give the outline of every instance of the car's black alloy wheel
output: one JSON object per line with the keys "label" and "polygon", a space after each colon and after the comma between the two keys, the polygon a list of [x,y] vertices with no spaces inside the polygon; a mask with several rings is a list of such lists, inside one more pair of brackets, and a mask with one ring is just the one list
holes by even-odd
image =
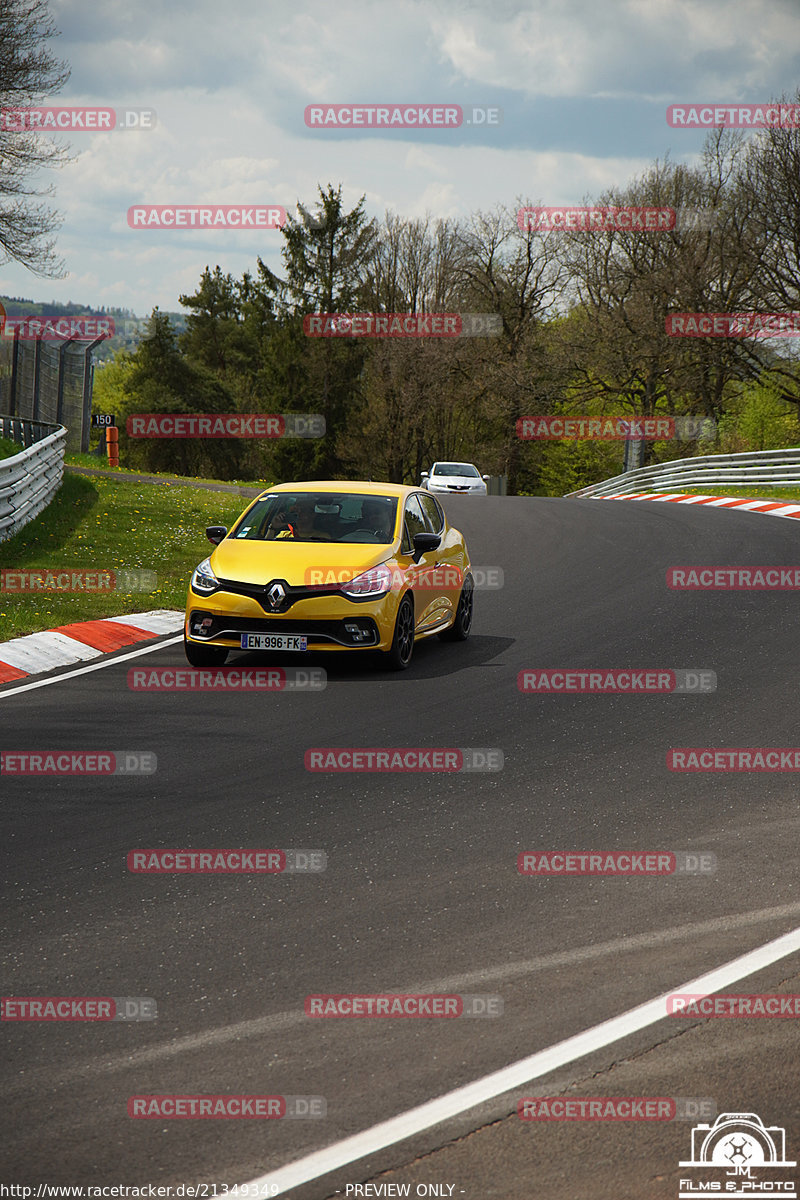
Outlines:
{"label": "car's black alloy wheel", "polygon": [[407,593],[401,602],[397,613],[393,639],[391,648],[386,654],[387,665],[393,670],[404,670],[410,665],[414,644],[415,622],[413,601]]}
{"label": "car's black alloy wheel", "polygon": [[471,577],[466,577],[460,595],[453,624],[439,635],[441,640],[448,641],[465,641],[469,636],[472,623],[474,599],[474,586]]}

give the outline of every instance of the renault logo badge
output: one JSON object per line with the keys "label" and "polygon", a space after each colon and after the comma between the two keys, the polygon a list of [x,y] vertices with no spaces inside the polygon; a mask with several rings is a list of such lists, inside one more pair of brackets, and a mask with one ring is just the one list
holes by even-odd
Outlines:
{"label": "renault logo badge", "polygon": [[267,599],[271,609],[276,610],[281,606],[286,596],[286,591],[282,584],[276,582],[268,590],[267,595]]}

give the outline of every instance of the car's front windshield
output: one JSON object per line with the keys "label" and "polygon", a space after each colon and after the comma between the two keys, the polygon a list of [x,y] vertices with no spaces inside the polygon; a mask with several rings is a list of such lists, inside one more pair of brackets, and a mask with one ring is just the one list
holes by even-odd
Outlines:
{"label": "car's front windshield", "polygon": [[437,475],[449,476],[480,477],[478,472],[474,465],[465,463],[439,463],[435,465],[433,473]]}
{"label": "car's front windshield", "polygon": [[230,535],[233,539],[373,543],[389,544],[393,541],[397,510],[397,497],[358,494],[298,491],[270,493],[260,498],[245,515]]}

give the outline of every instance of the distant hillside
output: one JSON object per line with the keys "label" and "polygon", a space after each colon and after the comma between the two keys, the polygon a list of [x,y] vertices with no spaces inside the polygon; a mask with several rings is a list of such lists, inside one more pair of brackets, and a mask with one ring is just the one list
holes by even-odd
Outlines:
{"label": "distant hillside", "polygon": [[[116,335],[97,346],[93,352],[94,361],[100,362],[110,359],[116,351],[123,349],[133,351],[146,330],[148,316],[138,318],[132,309],[109,306],[93,306],[70,301],[65,303],[56,301],[38,302],[25,298],[0,295],[0,302],[9,316],[36,315],[77,316],[99,314],[113,317],[117,331]],[[184,331],[186,326],[186,314],[182,312],[166,312],[173,325],[179,333]]]}

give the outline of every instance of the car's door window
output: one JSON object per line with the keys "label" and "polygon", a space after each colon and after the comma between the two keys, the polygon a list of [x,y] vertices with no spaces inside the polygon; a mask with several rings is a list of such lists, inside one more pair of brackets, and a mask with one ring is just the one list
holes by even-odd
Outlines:
{"label": "car's door window", "polygon": [[407,499],[404,510],[404,536],[403,549],[405,553],[413,553],[413,538],[418,533],[428,532],[427,523],[421,509],[416,495],[412,495]]}
{"label": "car's door window", "polygon": [[417,533],[428,532],[426,521],[420,506],[418,497],[416,494],[409,497],[405,506],[405,518],[412,540]]}
{"label": "car's door window", "polygon": [[419,493],[414,497],[418,500],[427,522],[429,532],[436,534],[441,534],[444,524],[444,520],[442,511],[434,497],[428,493]]}

